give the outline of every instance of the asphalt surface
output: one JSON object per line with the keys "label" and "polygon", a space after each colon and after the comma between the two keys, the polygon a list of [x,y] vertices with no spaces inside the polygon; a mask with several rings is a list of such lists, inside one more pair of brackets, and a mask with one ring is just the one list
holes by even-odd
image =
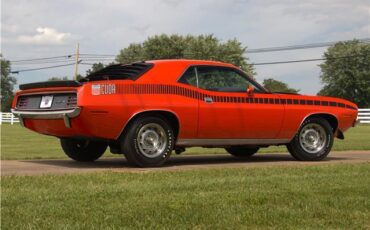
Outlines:
{"label": "asphalt surface", "polygon": [[191,169],[214,168],[256,167],[277,166],[294,166],[315,165],[345,163],[370,163],[370,151],[346,151],[344,152],[332,152],[324,161],[316,162],[303,162],[294,160],[288,153],[258,154],[250,158],[244,159],[239,159],[229,155],[188,155],[172,156],[164,166],[157,168],[133,168],[128,166],[125,158],[102,158],[95,162],[76,162],[72,160],[1,160],[1,176],[18,175],[33,175],[54,174],[79,173],[101,171],[130,172],[144,172],[170,170],[184,170]]}

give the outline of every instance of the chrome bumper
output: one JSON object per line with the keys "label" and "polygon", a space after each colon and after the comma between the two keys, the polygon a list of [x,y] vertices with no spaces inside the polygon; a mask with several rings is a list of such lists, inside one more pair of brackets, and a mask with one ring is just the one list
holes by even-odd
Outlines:
{"label": "chrome bumper", "polygon": [[66,127],[71,129],[71,125],[70,118],[72,118],[77,117],[80,113],[81,109],[77,107],[77,108],[67,110],[49,111],[28,111],[12,109],[11,110],[12,113],[19,118],[20,122],[21,125],[24,126],[24,122],[23,120],[24,118],[37,119],[63,119]]}

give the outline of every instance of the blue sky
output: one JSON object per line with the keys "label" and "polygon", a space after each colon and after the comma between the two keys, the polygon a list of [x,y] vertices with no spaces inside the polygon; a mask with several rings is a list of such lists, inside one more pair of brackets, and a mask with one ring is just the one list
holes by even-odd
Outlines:
{"label": "blue sky", "polygon": [[[200,1],[188,0],[93,0],[52,0],[1,0],[1,51],[6,58],[12,60],[65,55],[74,53],[76,42],[80,43],[81,53],[118,54],[119,50],[134,42],[142,42],[149,36],[163,33],[172,34],[213,34],[223,41],[236,38],[249,48],[258,48],[344,40],[370,37],[370,2],[366,0],[318,0],[304,1],[282,0],[204,0]],[[287,82],[290,86],[300,89],[303,94],[315,94],[321,87],[319,62],[258,66],[256,68],[258,82],[270,77]],[[315,48],[315,49],[253,54],[246,54],[251,62],[264,62],[322,57],[327,48]],[[47,80],[50,76],[73,76],[73,66],[16,74],[19,83]],[[13,70],[39,67],[28,65],[14,65]],[[84,74],[88,66],[80,66],[80,73]]]}

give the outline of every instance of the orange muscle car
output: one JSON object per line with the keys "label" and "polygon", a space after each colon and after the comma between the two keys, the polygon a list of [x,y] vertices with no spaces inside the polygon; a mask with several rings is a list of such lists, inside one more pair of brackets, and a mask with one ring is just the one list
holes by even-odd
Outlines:
{"label": "orange muscle car", "polygon": [[60,138],[62,148],[69,157],[78,161],[93,161],[99,158],[109,145],[111,153],[123,153],[130,165],[142,167],[150,167],[162,165],[174,150],[178,153],[184,152],[186,147],[196,146],[225,148],[229,153],[237,157],[247,157],[256,153],[259,148],[274,145],[286,145],[292,156],[296,159],[314,161],[324,159],[331,150],[334,137],[344,139],[343,132],[356,124],[357,106],[349,101],[336,98],[313,96],[304,96],[296,94],[273,93],[265,89],[240,69],[230,64],[211,61],[187,60],[158,60],[125,64],[111,65],[86,77],[79,81],[56,81],[22,84],[13,101],[12,112],[19,117],[22,125],[36,132]]}

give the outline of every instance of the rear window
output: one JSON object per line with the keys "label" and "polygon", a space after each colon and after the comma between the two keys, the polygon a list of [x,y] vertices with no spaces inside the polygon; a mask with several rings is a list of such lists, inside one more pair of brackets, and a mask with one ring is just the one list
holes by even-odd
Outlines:
{"label": "rear window", "polygon": [[106,80],[127,79],[132,80],[136,80],[149,70],[155,65],[151,63],[141,62],[136,62],[138,63],[126,64],[119,64],[111,65],[103,69],[93,73],[80,80],[81,82],[88,81]]}

